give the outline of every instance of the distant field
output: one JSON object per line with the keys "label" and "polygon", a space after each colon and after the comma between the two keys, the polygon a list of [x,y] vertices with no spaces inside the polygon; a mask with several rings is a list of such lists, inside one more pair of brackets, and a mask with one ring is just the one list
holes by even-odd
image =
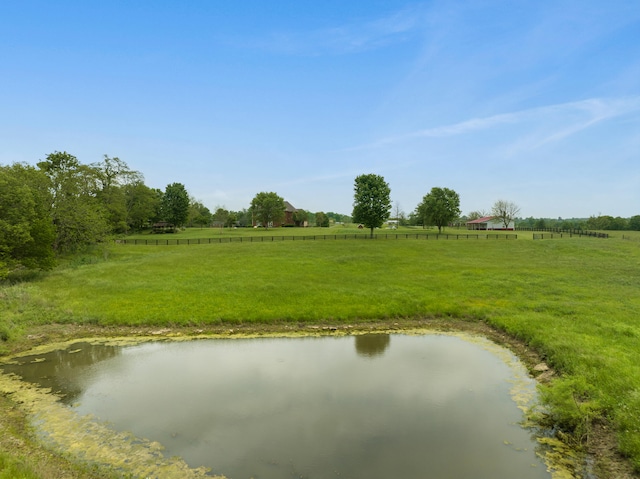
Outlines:
{"label": "distant field", "polygon": [[[241,228],[187,228],[174,233],[155,233],[148,231],[138,234],[127,235],[124,239],[141,239],[173,237],[185,238],[203,238],[253,236],[295,236],[318,235],[330,235],[357,234],[368,235],[370,231],[367,229],[360,229],[355,225],[350,224],[343,226],[295,228],[296,227],[256,228],[249,227]],[[429,233],[433,234],[437,233],[437,229],[431,228],[425,229],[421,227],[403,227],[398,230],[393,230],[386,227],[375,229],[375,233],[394,233],[398,232],[407,233]],[[457,231],[462,232],[464,230],[451,228],[451,232]]]}
{"label": "distant field", "polygon": [[[370,230],[365,228],[360,229],[355,225],[344,225],[346,226],[296,228],[233,228],[189,228],[173,233],[154,233],[150,231],[125,236],[120,239],[128,243],[137,240],[143,240],[151,244],[157,240],[161,243],[166,243],[167,239],[171,243],[200,239],[203,243],[207,239],[215,240],[232,238],[234,241],[240,238],[259,238],[279,240],[292,238],[313,237],[320,239],[325,236],[330,239],[336,237],[366,237],[370,235]],[[374,236],[380,238],[389,237],[387,238],[421,235],[435,236],[439,234],[437,228],[407,227],[401,227],[397,229],[382,227],[374,230]],[[463,228],[446,228],[442,231],[441,236],[470,235],[495,235],[516,234],[523,239],[532,239],[532,232],[500,231],[474,231]]]}
{"label": "distant field", "polygon": [[[295,241],[161,246],[114,245],[101,257],[83,256],[33,282],[3,288],[0,328],[26,331],[40,323],[61,322],[106,325],[163,325],[194,326],[210,324],[293,322],[338,322],[443,317],[482,320],[529,343],[564,376],[545,394],[558,422],[580,431],[586,418],[602,416],[610,419],[619,432],[621,450],[630,456],[635,466],[640,469],[640,294],[640,234],[626,231],[627,241],[618,232],[609,239],[569,237],[531,241],[532,233],[518,233],[518,240]],[[175,234],[185,238],[204,238],[217,234],[309,234],[316,229],[281,228],[266,230],[230,230],[191,229]],[[466,234],[467,230],[446,229],[449,234]],[[434,234],[436,230],[410,230]]]}

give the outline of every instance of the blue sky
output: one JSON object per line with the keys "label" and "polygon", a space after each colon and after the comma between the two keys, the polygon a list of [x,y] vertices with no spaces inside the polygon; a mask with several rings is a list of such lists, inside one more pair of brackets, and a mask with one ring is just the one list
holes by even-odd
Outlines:
{"label": "blue sky", "polygon": [[34,164],[53,151],[68,151],[85,164],[100,161],[104,154],[124,160],[133,169],[143,172],[147,186],[164,189],[168,183],[183,182],[190,194],[210,208],[244,209],[258,191],[274,191],[300,209],[352,213],[354,177],[364,173],[379,173],[391,185],[392,201],[408,214],[434,186],[452,188],[460,194],[462,213],[489,209],[498,198],[516,202],[524,217],[585,217],[601,214],[627,217],[640,214],[640,2],[636,0],[473,1],[457,0],[426,1],[370,0],[365,2],[284,0],[98,1],[27,1],[0,1],[0,165],[21,161]]}

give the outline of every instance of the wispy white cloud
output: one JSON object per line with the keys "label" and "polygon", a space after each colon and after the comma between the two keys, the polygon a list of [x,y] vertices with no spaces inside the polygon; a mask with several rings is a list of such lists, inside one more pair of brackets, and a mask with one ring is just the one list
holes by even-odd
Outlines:
{"label": "wispy white cloud", "polygon": [[558,141],[570,136],[601,122],[628,114],[636,111],[640,111],[640,96],[633,97],[608,99],[591,99],[578,102],[561,105],[556,109],[559,114],[570,113],[575,109],[585,117],[572,122],[570,120],[565,127],[547,136],[540,142],[540,146],[547,143]]}
{"label": "wispy white cloud", "polygon": [[640,111],[640,96],[617,98],[597,98],[540,107],[508,113],[499,114],[488,117],[470,119],[454,124],[435,127],[380,139],[368,144],[348,148],[344,151],[353,151],[379,148],[423,138],[441,138],[458,136],[484,130],[490,130],[508,124],[527,124],[538,129],[534,146],[529,143],[529,147],[538,147],[548,143],[559,141],[601,122],[622,116],[631,113]]}
{"label": "wispy white cloud", "polygon": [[246,41],[241,41],[247,46],[277,53],[307,55],[340,54],[355,53],[373,49],[407,40],[423,26],[422,6],[412,6],[392,13],[386,16],[366,21],[346,23],[342,25],[307,31],[282,31],[274,32],[264,38],[253,40],[248,46]]}

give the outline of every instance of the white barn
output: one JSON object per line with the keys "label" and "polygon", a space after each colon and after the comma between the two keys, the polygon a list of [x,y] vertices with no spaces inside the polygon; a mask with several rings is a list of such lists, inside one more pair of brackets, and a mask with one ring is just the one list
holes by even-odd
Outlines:
{"label": "white barn", "polygon": [[514,224],[513,219],[505,229],[504,225],[502,221],[492,216],[486,216],[478,219],[466,222],[467,230],[514,230]]}

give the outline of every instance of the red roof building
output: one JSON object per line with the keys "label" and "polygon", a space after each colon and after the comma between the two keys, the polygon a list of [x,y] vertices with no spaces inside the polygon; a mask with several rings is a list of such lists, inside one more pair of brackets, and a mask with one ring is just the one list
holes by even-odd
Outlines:
{"label": "red roof building", "polygon": [[480,218],[466,222],[467,230],[514,230],[514,223],[512,220],[506,228],[502,221],[492,216],[487,216]]}

